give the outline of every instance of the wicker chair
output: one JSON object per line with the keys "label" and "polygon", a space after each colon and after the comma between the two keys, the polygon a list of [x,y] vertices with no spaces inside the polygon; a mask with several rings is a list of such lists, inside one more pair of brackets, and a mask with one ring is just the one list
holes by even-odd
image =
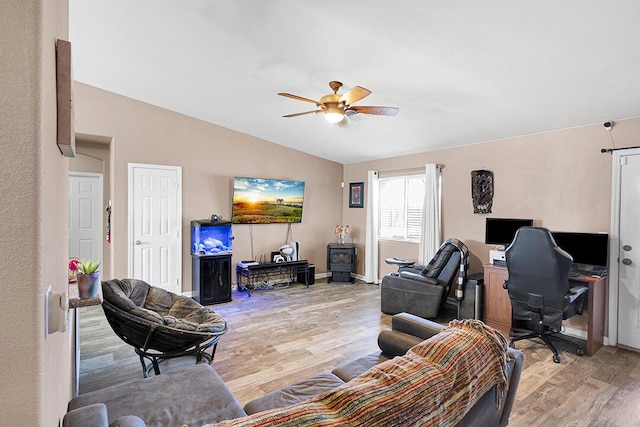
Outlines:
{"label": "wicker chair", "polygon": [[[166,359],[187,356],[195,356],[198,364],[204,359],[211,365],[220,336],[227,332],[227,324],[221,316],[190,298],[174,294],[163,289],[151,286],[144,281],[132,279],[102,281],[103,299],[102,306],[106,317],[114,332],[125,342],[134,347],[134,351],[139,355],[145,377],[149,377],[152,367],[156,375],[160,375],[159,362]],[[205,351],[211,349],[210,354]]]}

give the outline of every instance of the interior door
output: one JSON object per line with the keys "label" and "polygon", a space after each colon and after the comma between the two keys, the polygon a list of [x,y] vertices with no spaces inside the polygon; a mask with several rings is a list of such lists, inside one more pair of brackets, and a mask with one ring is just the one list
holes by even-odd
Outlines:
{"label": "interior door", "polygon": [[129,273],[131,277],[143,280],[152,285],[180,294],[181,290],[182,259],[181,248],[181,167],[138,164],[129,164],[130,195],[129,199],[130,229],[129,238],[130,258]]}
{"label": "interior door", "polygon": [[69,211],[69,257],[95,259],[102,262],[102,233],[103,229],[102,218],[102,174],[93,173],[69,172],[69,193],[68,197]]}
{"label": "interior door", "polygon": [[640,210],[640,153],[621,155],[619,160],[620,174],[619,238],[618,257],[617,269],[618,277],[618,343],[625,346],[640,349],[640,222],[637,215]]}

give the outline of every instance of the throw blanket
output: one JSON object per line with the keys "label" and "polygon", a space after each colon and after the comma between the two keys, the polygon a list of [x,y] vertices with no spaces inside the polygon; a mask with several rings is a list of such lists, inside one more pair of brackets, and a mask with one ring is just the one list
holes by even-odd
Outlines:
{"label": "throw blanket", "polygon": [[317,426],[451,426],[460,421],[477,400],[496,385],[496,406],[504,391],[506,380],[506,339],[491,328],[476,320],[453,321],[447,328],[435,336],[413,347],[403,356],[383,362],[341,386],[303,402],[284,408],[277,408],[241,418],[208,425],[203,427],[226,426],[288,426],[292,427]]}

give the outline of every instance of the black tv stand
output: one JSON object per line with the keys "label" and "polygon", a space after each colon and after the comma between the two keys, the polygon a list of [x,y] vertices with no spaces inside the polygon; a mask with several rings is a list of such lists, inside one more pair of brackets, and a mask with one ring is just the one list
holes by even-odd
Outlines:
{"label": "black tv stand", "polygon": [[289,283],[303,279],[303,282],[308,288],[311,283],[309,271],[311,269],[307,260],[297,260],[299,261],[259,263],[252,265],[241,266],[239,263],[236,268],[237,284],[239,290],[247,290],[250,297],[255,289],[270,289],[276,287],[284,287],[289,285]]}

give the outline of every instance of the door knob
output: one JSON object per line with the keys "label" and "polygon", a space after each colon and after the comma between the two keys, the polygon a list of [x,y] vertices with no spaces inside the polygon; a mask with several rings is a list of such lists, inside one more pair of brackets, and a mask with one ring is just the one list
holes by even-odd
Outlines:
{"label": "door knob", "polygon": [[628,266],[632,264],[632,260],[628,258],[624,258],[622,261],[623,264]]}
{"label": "door knob", "polygon": [[137,245],[141,245],[142,242],[140,240],[136,240],[135,244]]}

